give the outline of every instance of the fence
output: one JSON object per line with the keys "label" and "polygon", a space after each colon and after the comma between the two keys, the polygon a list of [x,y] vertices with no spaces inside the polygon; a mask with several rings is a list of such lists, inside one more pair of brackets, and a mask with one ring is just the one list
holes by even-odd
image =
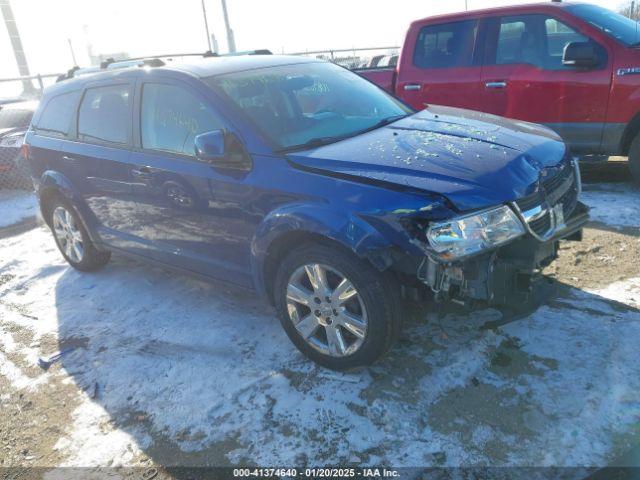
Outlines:
{"label": "fence", "polygon": [[400,47],[377,47],[375,48],[360,48],[297,52],[290,54],[310,57],[324,60],[332,62],[350,69],[370,69],[391,67],[396,65],[400,51]]}
{"label": "fence", "polygon": [[0,190],[31,190],[33,186],[21,150],[24,133],[30,122],[38,100],[41,96],[44,88],[54,82],[59,74],[48,74],[23,77],[0,79]]}

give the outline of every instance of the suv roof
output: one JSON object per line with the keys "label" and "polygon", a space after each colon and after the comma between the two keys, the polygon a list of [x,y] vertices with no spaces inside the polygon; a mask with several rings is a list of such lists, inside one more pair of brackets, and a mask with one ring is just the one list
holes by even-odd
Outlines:
{"label": "suv roof", "polygon": [[[151,67],[154,71],[171,71],[184,73],[199,78],[203,78],[235,72],[282,65],[322,62],[319,60],[298,56],[276,55],[239,55],[237,56],[227,56],[200,58],[201,57],[192,58],[188,57],[184,60],[166,62],[163,66]],[[86,83],[111,78],[125,78],[143,71],[138,65],[129,67],[111,70],[107,69],[98,71],[94,73],[62,81],[46,88],[46,93],[61,93],[67,90],[77,89]]]}
{"label": "suv roof", "polygon": [[541,2],[517,5],[497,7],[465,11],[426,17],[412,22],[412,25],[417,25],[435,20],[450,20],[489,15],[511,14],[523,13],[534,8],[538,9],[543,8],[560,9],[572,5],[582,4],[582,2],[549,1],[547,2]]}

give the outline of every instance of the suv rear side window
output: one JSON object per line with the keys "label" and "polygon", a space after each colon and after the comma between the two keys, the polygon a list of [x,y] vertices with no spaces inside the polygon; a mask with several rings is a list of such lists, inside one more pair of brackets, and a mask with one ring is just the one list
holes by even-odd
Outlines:
{"label": "suv rear side window", "polygon": [[143,148],[148,149],[167,151],[185,155],[195,156],[195,137],[202,133],[223,128],[217,116],[209,106],[193,94],[185,89],[174,85],[148,83],[143,86],[141,118],[141,138]]}
{"label": "suv rear side window", "polygon": [[473,65],[473,52],[477,29],[477,22],[473,20],[464,21],[423,27],[419,33],[414,55],[414,65],[421,68],[444,68],[465,67]]}
{"label": "suv rear side window", "polygon": [[69,134],[73,118],[77,109],[77,105],[80,95],[80,91],[74,91],[51,98],[46,105],[41,115],[35,128],[38,133],[46,135],[51,134],[63,137]]}
{"label": "suv rear side window", "polygon": [[81,140],[106,142],[120,144],[126,144],[128,140],[128,135],[131,116],[131,87],[127,85],[114,85],[102,87],[90,88],[86,90],[79,112],[78,121],[78,135]]}
{"label": "suv rear side window", "polygon": [[499,65],[516,64],[529,64],[545,70],[561,70],[566,68],[562,62],[562,58],[565,46],[572,42],[588,42],[589,38],[577,32],[570,27],[554,18],[543,15],[534,14],[514,17],[504,17],[499,20],[499,29],[494,63]]}

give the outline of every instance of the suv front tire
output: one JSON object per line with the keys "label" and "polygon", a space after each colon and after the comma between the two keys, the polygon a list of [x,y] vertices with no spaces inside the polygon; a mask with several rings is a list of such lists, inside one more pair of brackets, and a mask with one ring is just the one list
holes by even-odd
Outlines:
{"label": "suv front tire", "polygon": [[390,274],[378,271],[369,263],[349,252],[323,245],[310,245],[293,251],[285,258],[277,272],[274,291],[276,308],[281,322],[289,338],[303,354],[320,365],[336,370],[343,370],[373,363],[388,351],[398,336],[401,322],[401,314],[398,285]]}

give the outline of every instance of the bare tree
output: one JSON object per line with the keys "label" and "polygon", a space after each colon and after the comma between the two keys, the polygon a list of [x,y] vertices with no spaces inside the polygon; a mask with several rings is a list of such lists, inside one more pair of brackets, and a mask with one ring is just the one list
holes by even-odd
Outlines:
{"label": "bare tree", "polygon": [[640,20],[640,1],[628,0],[619,8],[618,12],[626,17],[631,18],[637,21]]}

